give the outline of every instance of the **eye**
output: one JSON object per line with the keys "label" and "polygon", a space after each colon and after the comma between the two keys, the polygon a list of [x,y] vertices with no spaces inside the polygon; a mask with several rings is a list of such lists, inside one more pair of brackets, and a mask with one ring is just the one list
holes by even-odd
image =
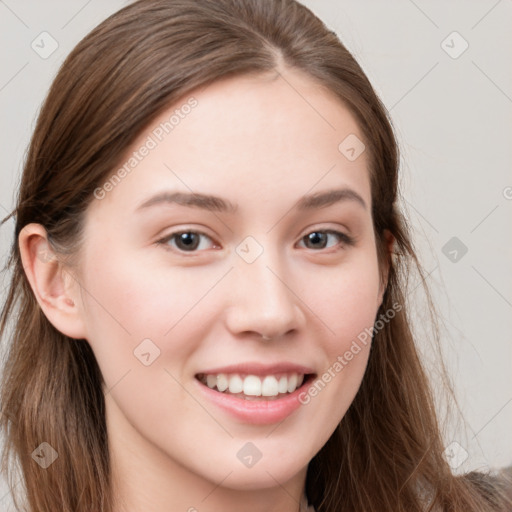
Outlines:
{"label": "eye", "polygon": [[[179,252],[188,252],[190,253],[218,247],[211,237],[201,232],[189,230],[183,230],[172,233],[156,242],[162,245],[167,249],[176,250]],[[309,249],[326,249],[340,245],[345,245],[349,246],[354,245],[355,241],[347,235],[341,232],[334,230],[316,230],[309,233],[300,240],[299,244]]]}
{"label": "eye", "polygon": [[199,250],[204,250],[210,248],[215,248],[216,246],[212,239],[207,235],[203,233],[189,230],[185,230],[172,233],[157,242],[165,247],[185,252],[195,252]]}
{"label": "eye", "polygon": [[333,247],[340,243],[346,245],[350,246],[354,245],[354,240],[347,235],[341,232],[333,230],[317,230],[309,233],[299,241],[303,242],[305,247],[309,249],[324,249]]}

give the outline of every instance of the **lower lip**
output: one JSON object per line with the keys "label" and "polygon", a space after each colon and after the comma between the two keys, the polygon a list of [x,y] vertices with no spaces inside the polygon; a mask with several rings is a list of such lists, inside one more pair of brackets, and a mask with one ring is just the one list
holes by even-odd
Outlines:
{"label": "lower lip", "polygon": [[232,395],[219,392],[214,390],[197,380],[196,381],[199,386],[202,393],[217,406],[241,421],[253,424],[272,424],[282,421],[289,416],[302,405],[299,399],[299,395],[304,392],[313,380],[310,376],[302,385],[292,393],[288,394],[282,398],[269,400],[246,400],[242,398],[237,398]]}

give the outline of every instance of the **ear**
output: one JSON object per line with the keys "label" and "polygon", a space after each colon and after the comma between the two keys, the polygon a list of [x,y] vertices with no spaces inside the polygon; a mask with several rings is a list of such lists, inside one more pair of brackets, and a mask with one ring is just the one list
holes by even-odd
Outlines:
{"label": "ear", "polygon": [[45,315],[55,328],[65,335],[77,339],[86,338],[85,326],[78,306],[81,304],[80,288],[79,284],[53,251],[48,241],[45,228],[40,224],[30,223],[21,230],[18,240],[22,264],[26,275],[36,299]]}
{"label": "ear", "polygon": [[384,236],[386,241],[385,248],[385,257],[383,273],[383,278],[380,286],[379,293],[379,308],[382,303],[384,294],[387,288],[390,267],[392,263],[392,259],[394,252],[395,238],[390,231],[386,229],[384,232]]}

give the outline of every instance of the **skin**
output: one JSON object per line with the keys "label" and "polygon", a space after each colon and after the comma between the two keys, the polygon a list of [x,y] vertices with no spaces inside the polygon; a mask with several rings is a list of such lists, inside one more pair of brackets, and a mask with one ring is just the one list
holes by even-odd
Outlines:
{"label": "skin", "polygon": [[[355,120],[344,104],[301,72],[288,69],[276,74],[240,77],[219,81],[186,97],[156,119],[128,150],[127,155],[139,148],[156,126],[193,95],[199,104],[103,199],[93,201],[86,214],[85,236],[78,267],[70,271],[55,259],[40,256],[50,252],[42,225],[30,224],[21,231],[19,242],[24,268],[38,301],[52,325],[68,336],[89,340],[105,379],[107,418],[115,488],[122,501],[115,512],[162,512],[170,510],[296,512],[304,487],[307,465],[328,439],[350,405],[360,385],[366,367],[369,345],[363,348],[321,392],[279,424],[259,425],[237,420],[201,395],[194,375],[206,369],[249,361],[268,364],[284,361],[306,365],[320,375],[347,351],[358,334],[373,325],[383,295],[372,222],[367,150],[351,162],[337,148],[350,133],[364,140]],[[162,204],[135,212],[140,203],[164,190],[213,194],[238,205],[237,213],[213,212],[177,204]],[[309,211],[298,211],[292,207],[303,195],[348,187],[361,196],[366,207],[352,199]],[[195,253],[180,251],[174,238],[164,244],[157,241],[172,233],[189,230],[206,233]],[[303,241],[306,234],[330,228],[355,238],[354,246],[330,234],[325,248]],[[146,367],[134,355],[135,348],[147,337],[160,349],[160,356]],[[263,248],[263,253],[250,265],[234,250],[249,235]],[[259,462],[247,469],[236,454],[250,440],[263,455]]]}

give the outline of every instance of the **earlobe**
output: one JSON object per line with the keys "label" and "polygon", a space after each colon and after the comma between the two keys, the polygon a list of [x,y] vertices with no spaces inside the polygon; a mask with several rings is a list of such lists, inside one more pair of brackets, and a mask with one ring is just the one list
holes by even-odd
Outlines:
{"label": "earlobe", "polygon": [[40,224],[30,223],[21,230],[18,241],[22,264],[27,278],[37,301],[45,315],[55,328],[67,336],[78,339],[86,338],[85,327],[78,305],[79,301],[79,285],[65,266],[52,249],[48,241],[45,228]]}

